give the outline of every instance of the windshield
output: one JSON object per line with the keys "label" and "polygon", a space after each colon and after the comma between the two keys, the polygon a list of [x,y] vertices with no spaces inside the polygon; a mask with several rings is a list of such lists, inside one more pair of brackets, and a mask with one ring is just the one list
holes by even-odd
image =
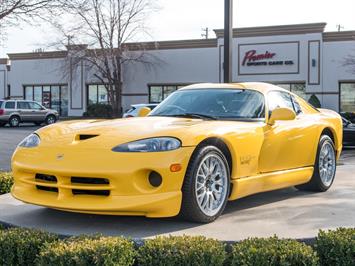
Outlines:
{"label": "windshield", "polygon": [[150,116],[166,116],[189,117],[206,119],[237,120],[247,120],[264,119],[265,115],[265,105],[264,96],[259,92],[251,90],[237,89],[196,89],[192,90],[183,90],[177,91],[172,94],[150,113]]}

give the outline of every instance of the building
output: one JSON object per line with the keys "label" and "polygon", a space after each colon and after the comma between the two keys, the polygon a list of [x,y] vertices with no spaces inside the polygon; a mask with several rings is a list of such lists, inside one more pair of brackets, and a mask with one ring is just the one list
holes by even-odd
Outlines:
{"label": "building", "polygon": [[[277,84],[307,99],[312,95],[316,95],[323,107],[344,112],[355,112],[355,67],[344,66],[344,59],[355,53],[355,31],[324,32],[325,23],[304,24],[233,29],[233,81],[261,81]],[[70,50],[64,51],[8,54],[8,59],[0,59],[0,98],[7,97],[33,99],[51,108],[59,110],[62,116],[81,116],[89,104],[108,101],[105,89],[83,65],[65,77],[63,73],[63,63],[70,55]],[[172,92],[184,85],[199,82],[221,82],[223,66],[223,30],[215,30],[216,38],[212,39],[168,41],[146,43],[147,50],[162,62],[149,71],[142,65],[133,65],[124,69],[123,106],[127,109],[133,103],[160,102]]]}

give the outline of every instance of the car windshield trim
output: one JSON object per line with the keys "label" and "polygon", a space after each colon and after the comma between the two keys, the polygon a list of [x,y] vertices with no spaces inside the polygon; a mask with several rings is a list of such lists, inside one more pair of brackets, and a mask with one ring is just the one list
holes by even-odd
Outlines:
{"label": "car windshield trim", "polygon": [[[177,91],[173,93],[158,106],[157,109],[152,111],[148,116],[155,117],[153,116],[170,117],[185,117],[209,120],[236,121],[259,122],[265,122],[265,115],[266,99],[263,93],[257,90],[240,88],[236,89],[232,88],[199,88],[197,89],[189,89]],[[200,97],[198,95],[194,98],[193,94],[203,91],[209,93],[213,91],[216,93],[216,97],[220,97],[219,100],[213,101],[210,104],[218,106],[218,107],[212,111],[206,111],[201,103],[201,108],[196,107],[195,102],[199,106],[200,102],[196,101],[196,97]],[[201,95],[201,102],[204,102],[204,99],[211,100],[212,95]],[[188,102],[190,97],[192,101],[191,104],[192,108],[189,107],[184,100],[184,97]],[[228,101],[228,92],[232,92],[232,100]],[[178,109],[175,112],[168,109],[169,107]],[[255,103],[255,109],[250,107]],[[234,101],[237,105],[233,107]],[[205,106],[210,107],[207,102]],[[185,96],[184,93],[190,93]],[[217,108],[223,108],[221,111]]]}
{"label": "car windshield trim", "polygon": [[154,115],[157,116],[174,117],[181,117],[196,118],[200,119],[217,120],[218,118],[218,117],[207,115],[195,113],[182,113],[180,114],[174,114],[168,115],[158,114]]}

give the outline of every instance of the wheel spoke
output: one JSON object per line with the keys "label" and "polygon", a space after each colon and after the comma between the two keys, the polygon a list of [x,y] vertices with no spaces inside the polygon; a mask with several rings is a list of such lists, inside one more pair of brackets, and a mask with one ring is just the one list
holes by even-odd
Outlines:
{"label": "wheel spoke", "polygon": [[224,162],[221,157],[215,154],[207,154],[201,161],[197,170],[197,174],[195,184],[195,191],[198,205],[202,212],[208,216],[212,216],[216,214],[222,207],[227,197],[227,187],[228,183],[227,166]]}

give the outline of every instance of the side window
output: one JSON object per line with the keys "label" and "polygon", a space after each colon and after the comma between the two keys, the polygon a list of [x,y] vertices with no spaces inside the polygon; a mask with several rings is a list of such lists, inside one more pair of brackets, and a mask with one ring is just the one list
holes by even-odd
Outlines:
{"label": "side window", "polygon": [[37,103],[33,102],[28,102],[28,103],[30,107],[30,109],[37,110],[41,110],[42,108],[42,106]]}
{"label": "side window", "polygon": [[268,99],[269,115],[271,115],[271,112],[277,108],[288,108],[292,110],[294,110],[293,104],[291,99],[291,95],[289,93],[280,91],[272,91],[268,93]]}
{"label": "side window", "polygon": [[30,107],[28,103],[29,102],[18,102],[17,106],[18,104],[18,109],[30,109]]}
{"label": "side window", "polygon": [[13,101],[8,101],[10,102],[6,102],[5,107],[5,109],[15,109],[15,102]]}
{"label": "side window", "polygon": [[300,105],[294,96],[292,96],[292,101],[295,113],[297,114],[295,115],[298,115],[302,113],[302,109]]}

